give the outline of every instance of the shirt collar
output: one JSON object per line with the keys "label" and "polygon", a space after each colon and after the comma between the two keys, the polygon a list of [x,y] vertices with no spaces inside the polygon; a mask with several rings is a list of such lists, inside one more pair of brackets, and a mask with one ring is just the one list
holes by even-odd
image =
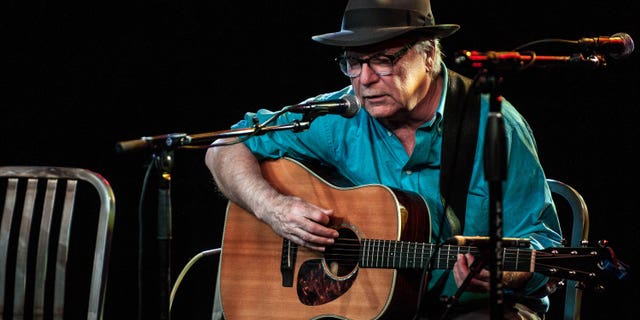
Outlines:
{"label": "shirt collar", "polygon": [[425,129],[431,129],[434,125],[440,126],[443,116],[444,108],[448,86],[446,85],[448,82],[448,72],[446,67],[444,63],[441,63],[442,69],[443,81],[444,85],[442,87],[441,98],[437,108],[434,116],[428,121],[423,124],[420,128]]}

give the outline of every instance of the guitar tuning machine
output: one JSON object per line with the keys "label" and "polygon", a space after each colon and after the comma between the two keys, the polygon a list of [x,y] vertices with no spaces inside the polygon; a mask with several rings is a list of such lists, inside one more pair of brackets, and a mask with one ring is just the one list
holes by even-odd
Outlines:
{"label": "guitar tuning machine", "polygon": [[561,280],[557,282],[556,286],[559,288],[565,287],[567,285],[566,280],[567,279],[561,279]]}
{"label": "guitar tuning machine", "polygon": [[607,241],[609,240],[603,239],[601,240],[599,240],[598,243],[599,246],[605,248],[603,247],[607,247],[609,242]]}

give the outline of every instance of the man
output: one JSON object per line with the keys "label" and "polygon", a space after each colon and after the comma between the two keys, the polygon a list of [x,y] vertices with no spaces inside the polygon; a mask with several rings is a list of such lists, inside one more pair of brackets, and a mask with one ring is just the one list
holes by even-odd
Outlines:
{"label": "man", "polygon": [[[321,207],[306,199],[279,193],[262,174],[259,162],[269,159],[288,157],[320,164],[331,168],[355,185],[379,184],[420,194],[427,204],[430,214],[431,242],[441,243],[453,235],[489,235],[490,195],[489,183],[485,177],[483,158],[484,135],[489,109],[489,96],[483,94],[477,105],[470,102],[468,108],[478,108],[477,141],[469,156],[471,173],[467,180],[466,198],[459,210],[448,210],[443,203],[447,198],[441,191],[443,134],[454,121],[447,122],[447,108],[455,108],[453,92],[471,94],[467,79],[447,69],[442,60],[439,40],[458,31],[459,25],[435,23],[428,0],[350,0],[345,10],[341,31],[314,36],[312,40],[343,49],[337,61],[343,73],[350,78],[351,85],[340,90],[315,96],[309,100],[320,101],[337,99],[347,94],[355,95],[364,108],[352,117],[330,115],[314,118],[308,129],[302,132],[280,131],[255,136],[235,144],[228,138],[229,146],[209,148],[205,160],[219,188],[227,198],[253,214],[283,238],[310,249],[323,252],[335,242],[340,233],[330,225],[335,213],[331,207]],[[527,123],[508,101],[502,100],[501,111],[505,129],[508,161],[502,196],[504,237],[525,238],[530,240],[531,248],[538,249],[560,245],[561,235],[558,219],[537,153],[533,135]],[[451,317],[489,317],[490,274],[486,268],[474,275],[456,305],[445,311],[438,297],[454,295],[470,273],[470,267],[477,258],[470,254],[459,254],[452,271],[434,270],[430,275],[428,289],[423,296],[422,316],[437,319],[445,312]],[[505,296],[504,318],[537,319],[548,309],[546,277],[537,273],[504,271],[502,279]],[[249,113],[233,128],[247,128],[273,117],[274,113],[261,109],[257,114]],[[300,114],[287,113],[277,118],[272,124],[285,124],[301,118]]]}

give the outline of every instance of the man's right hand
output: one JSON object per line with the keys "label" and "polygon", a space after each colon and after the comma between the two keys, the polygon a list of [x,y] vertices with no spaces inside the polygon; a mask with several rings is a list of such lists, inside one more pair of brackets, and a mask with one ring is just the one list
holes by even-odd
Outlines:
{"label": "man's right hand", "polygon": [[323,252],[326,246],[334,243],[334,239],[339,236],[338,231],[332,228],[327,227],[330,223],[333,210],[319,207],[303,200],[298,197],[281,195],[276,199],[269,201],[270,205],[263,208],[255,213],[258,218],[270,225],[275,232],[282,237],[290,240],[299,245],[315,250]]}

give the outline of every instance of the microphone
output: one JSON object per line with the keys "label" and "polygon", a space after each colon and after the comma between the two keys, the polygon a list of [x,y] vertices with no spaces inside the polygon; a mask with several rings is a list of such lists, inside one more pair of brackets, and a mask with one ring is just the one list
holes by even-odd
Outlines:
{"label": "microphone", "polygon": [[610,36],[602,36],[590,38],[582,38],[577,40],[577,44],[586,49],[589,49],[598,52],[605,53],[615,59],[625,58],[631,54],[634,49],[634,43],[630,35],[625,33],[617,33]]}
{"label": "microphone", "polygon": [[360,109],[360,105],[356,96],[352,95],[344,95],[340,99],[320,101],[311,101],[300,104],[285,107],[284,111],[295,113],[320,115],[329,114],[338,114],[346,118],[352,118]]}
{"label": "microphone", "polygon": [[[489,245],[490,240],[490,236],[462,236],[458,235],[450,238],[445,241],[445,244],[464,246],[483,247]],[[525,238],[506,238],[502,237],[502,247],[509,247],[528,248],[530,244],[530,240]]]}

